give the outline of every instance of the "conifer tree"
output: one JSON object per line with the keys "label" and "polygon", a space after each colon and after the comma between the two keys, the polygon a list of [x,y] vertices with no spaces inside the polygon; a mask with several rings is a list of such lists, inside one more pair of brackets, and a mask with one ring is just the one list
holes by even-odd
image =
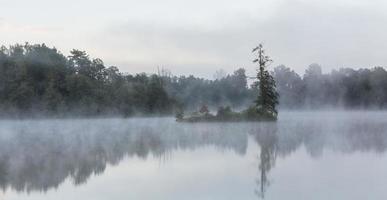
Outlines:
{"label": "conifer tree", "polygon": [[276,109],[276,105],[278,104],[278,94],[276,90],[276,86],[275,81],[272,75],[268,72],[267,68],[268,64],[273,61],[266,55],[262,44],[260,44],[255,48],[251,51],[257,53],[257,58],[252,61],[258,64],[257,80],[256,84],[258,87],[259,93],[257,98],[255,102],[255,107],[256,105],[257,112],[265,117],[272,118],[276,119],[278,113]]}

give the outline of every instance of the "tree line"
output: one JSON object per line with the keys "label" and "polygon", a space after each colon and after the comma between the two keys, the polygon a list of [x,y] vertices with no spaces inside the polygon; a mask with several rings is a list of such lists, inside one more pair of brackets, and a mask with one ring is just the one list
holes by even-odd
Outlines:
{"label": "tree line", "polygon": [[387,106],[387,71],[382,67],[376,67],[369,69],[362,69],[342,68],[337,70],[333,70],[329,73],[323,74],[321,65],[316,64],[311,64],[305,71],[302,77],[289,68],[283,65],[276,67],[272,72],[277,84],[277,90],[280,95],[280,108],[305,108],[309,109],[320,108],[331,108],[360,109],[385,109]]}
{"label": "tree line", "polygon": [[39,114],[48,115],[80,115],[85,116],[102,115],[118,115],[127,116],[140,113],[161,114],[171,114],[174,101],[168,95],[162,84],[162,80],[160,76],[141,74],[131,75],[122,73],[114,66],[106,67],[101,59],[92,59],[85,51],[72,50],[67,57],[54,48],[50,48],[43,44],[27,45],[17,45],[7,48],[3,46],[0,50],[0,108],[2,116],[33,115]]}
{"label": "tree line", "polygon": [[[244,107],[254,101],[257,97],[259,88],[250,84],[244,68],[237,69],[231,74],[212,80],[191,76],[174,76],[165,70],[154,74],[129,74],[120,72],[116,66],[106,66],[101,59],[91,58],[86,52],[73,49],[67,57],[56,49],[42,44],[18,44],[7,47],[0,47],[0,115],[4,116],[36,114],[49,115],[80,115],[84,116],[107,115],[113,115],[130,116],[138,114],[173,114],[177,107],[189,110],[196,110],[205,104],[211,109],[216,109],[220,106],[230,106],[237,109]],[[270,73],[274,78],[279,96],[279,107],[292,109],[336,107],[353,108],[385,108],[387,104],[387,71],[381,67],[377,67],[370,69],[358,69],[344,68],[323,74],[320,66],[314,63],[308,67],[303,77],[284,65],[274,68]]]}
{"label": "tree line", "polygon": [[[276,89],[279,94],[279,109],[322,109],[331,108],[354,109],[387,109],[387,71],[382,67],[375,67],[368,69],[362,69],[342,68],[326,73],[322,73],[322,67],[317,64],[311,64],[305,71],[304,75],[300,75],[285,65],[281,65],[274,68],[270,72],[275,81]],[[248,77],[243,68],[237,70],[233,73],[219,79],[213,80],[198,78],[192,76],[166,77],[166,91],[181,102],[185,102],[186,107],[196,109],[205,104],[214,109],[220,106],[230,106],[234,108],[240,108],[254,101],[257,97],[259,88],[253,84],[249,84]]]}

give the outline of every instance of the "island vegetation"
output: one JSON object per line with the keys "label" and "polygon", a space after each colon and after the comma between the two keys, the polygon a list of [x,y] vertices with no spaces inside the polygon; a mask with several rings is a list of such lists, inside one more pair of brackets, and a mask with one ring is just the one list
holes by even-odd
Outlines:
{"label": "island vegetation", "polygon": [[[251,84],[245,70],[241,67],[230,74],[220,73],[213,79],[198,78],[192,75],[186,76],[176,76],[165,68],[160,69],[157,73],[151,74],[142,73],[132,74],[121,72],[117,66],[106,66],[102,60],[97,58],[92,58],[84,51],[73,49],[67,57],[57,49],[41,44],[17,44],[8,47],[0,46],[0,117],[4,118],[17,117],[72,117],[119,116],[126,117],[139,115],[144,116],[176,115],[180,117],[184,114],[195,112],[192,116],[204,115],[212,119],[226,119],[231,121],[244,120],[253,113],[267,112],[258,107],[257,103],[260,87],[258,82]],[[321,66],[317,64],[312,64],[305,70],[305,74],[301,75],[283,65],[278,66],[271,70],[265,69],[264,76],[271,75],[269,79],[263,80],[274,83],[279,94],[277,109],[319,109],[332,108],[355,109],[387,109],[387,71],[382,67],[377,67],[366,69],[341,68],[324,74]],[[209,113],[199,112],[204,104]],[[209,115],[211,111],[219,111],[218,113]],[[275,116],[275,108],[271,115]]]}
{"label": "island vegetation", "polygon": [[230,121],[273,121],[277,120],[278,113],[276,107],[278,103],[278,94],[276,90],[276,86],[275,81],[273,77],[267,69],[267,65],[272,61],[268,55],[266,55],[265,51],[262,44],[260,44],[254,48],[252,52],[256,52],[258,57],[252,61],[258,64],[257,76],[257,80],[253,85],[258,91],[258,96],[254,102],[255,104],[250,106],[246,109],[240,112],[233,112],[229,106],[225,107],[219,107],[216,115],[211,114],[208,109],[206,105],[203,105],[199,112],[195,112],[188,117],[184,117],[183,111],[179,111],[179,112],[176,116],[176,120],[179,122],[207,122]]}

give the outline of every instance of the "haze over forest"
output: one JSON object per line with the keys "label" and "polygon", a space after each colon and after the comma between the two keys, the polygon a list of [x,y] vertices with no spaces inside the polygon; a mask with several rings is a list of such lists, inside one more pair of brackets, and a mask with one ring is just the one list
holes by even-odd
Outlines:
{"label": "haze over forest", "polygon": [[[108,115],[130,116],[140,114],[157,114],[168,115],[174,113],[179,108],[194,110],[204,104],[215,110],[220,106],[229,106],[236,109],[252,104],[257,95],[256,87],[251,84],[244,68],[236,68],[233,73],[227,75],[218,70],[215,81],[190,75],[184,76],[176,76],[167,70],[161,69],[154,74],[130,74],[120,72],[119,68],[114,66],[106,66],[102,60],[91,58],[85,51],[73,50],[67,57],[55,49],[42,44],[26,45],[13,45],[8,48],[3,46],[0,51],[0,105],[2,116],[35,115],[57,115],[64,116],[68,114],[85,116]],[[280,96],[280,109],[319,109],[323,108],[368,109],[385,108],[387,101],[387,71],[382,67],[376,67],[369,69],[359,69],[343,68],[323,74],[319,64],[311,64],[302,75],[283,65],[271,68],[270,70],[277,83],[277,90]]]}

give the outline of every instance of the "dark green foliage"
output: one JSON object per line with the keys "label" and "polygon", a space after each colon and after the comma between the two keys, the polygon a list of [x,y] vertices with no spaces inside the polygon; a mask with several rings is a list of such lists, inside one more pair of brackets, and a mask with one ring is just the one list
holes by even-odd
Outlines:
{"label": "dark green foliage", "polygon": [[[258,63],[259,67],[258,71],[257,76],[258,81],[254,84],[258,91],[258,96],[255,101],[255,105],[250,107],[242,112],[233,112],[229,106],[225,107],[219,107],[216,117],[208,112],[202,112],[203,109],[200,110],[201,115],[194,114],[186,118],[179,119],[176,121],[197,122],[205,122],[232,121],[273,121],[277,120],[278,113],[276,107],[278,103],[278,94],[276,90],[276,86],[275,81],[272,75],[266,69],[268,62],[271,62],[270,58],[266,55],[262,45],[261,44],[252,50],[253,52],[257,52],[258,56],[253,62]],[[236,76],[234,77],[239,77],[244,76],[237,82],[242,82],[241,86],[246,85],[246,77],[244,74],[244,70],[239,70],[235,72]]]}
{"label": "dark green foliage", "polygon": [[225,106],[227,107],[220,106],[217,111],[216,115],[214,115],[210,113],[206,113],[204,114],[199,112],[195,112],[191,113],[188,117],[183,118],[185,117],[182,115],[176,115],[176,120],[180,122],[229,122],[252,121],[275,121],[277,116],[275,116],[269,113],[263,113],[262,110],[257,110],[256,106],[252,106],[247,109],[242,111],[243,112],[233,112],[230,106]]}
{"label": "dark green foliage", "polygon": [[[271,119],[270,116],[276,116],[276,95],[274,89],[276,85],[280,96],[280,108],[319,108],[330,107],[359,108],[373,108],[378,109],[387,107],[387,71],[381,67],[354,70],[349,68],[342,68],[323,75],[320,65],[312,64],[306,71],[304,76],[300,76],[285,66],[276,67],[270,74],[264,67],[262,74],[258,73],[257,78],[261,78],[254,87],[248,87],[246,74],[244,69],[240,68],[230,75],[220,76],[215,80],[210,80],[189,76],[173,76],[169,73],[163,73],[156,75],[137,74],[131,75],[120,73],[117,67],[106,67],[101,59],[91,59],[85,51],[72,50],[68,58],[54,48],[50,48],[45,45],[35,45],[25,44],[8,47],[0,47],[0,116],[28,116],[28,114],[56,115],[77,114],[83,116],[106,115],[114,115],[129,116],[141,113],[152,114],[170,114],[179,109],[196,110],[205,102],[209,110],[214,110],[221,105],[229,105],[233,108],[244,108],[256,100],[256,105],[245,110],[239,114],[240,119],[258,120]],[[210,114],[206,117],[213,119],[216,115]],[[261,89],[260,81],[264,87]]]}
{"label": "dark green foliage", "polygon": [[44,45],[15,45],[8,48],[0,47],[0,110],[2,116],[15,116],[19,114],[25,116],[32,114],[63,116],[67,114],[89,115],[118,115],[127,116],[140,113],[153,114],[171,114],[175,101],[169,97],[164,88],[163,79],[156,75],[148,76],[144,74],[133,75],[124,75],[115,67],[106,68],[101,59],[90,59],[86,52],[73,49],[69,57],[64,56],[54,48],[50,48]]}
{"label": "dark green foliage", "polygon": [[253,62],[258,64],[259,67],[257,75],[258,80],[255,84],[258,89],[258,96],[256,102],[255,100],[256,106],[256,110],[258,115],[268,116],[274,119],[277,117],[277,111],[276,106],[278,103],[278,94],[276,90],[276,85],[275,81],[273,77],[266,68],[268,63],[272,61],[266,54],[261,43],[260,45],[253,49],[253,52],[257,52],[257,58]]}
{"label": "dark green foliage", "polygon": [[260,109],[259,110],[256,106],[252,106],[242,112],[242,114],[243,118],[247,121],[274,121],[277,119],[277,115],[274,115],[268,112],[265,112]]}
{"label": "dark green foliage", "polygon": [[170,110],[172,105],[167,93],[166,92],[163,87],[162,83],[162,79],[155,75],[151,75],[148,86],[146,89],[146,93],[145,96],[147,100],[146,103],[146,111],[150,112],[151,113],[157,112],[158,113],[163,113],[167,110]]}

